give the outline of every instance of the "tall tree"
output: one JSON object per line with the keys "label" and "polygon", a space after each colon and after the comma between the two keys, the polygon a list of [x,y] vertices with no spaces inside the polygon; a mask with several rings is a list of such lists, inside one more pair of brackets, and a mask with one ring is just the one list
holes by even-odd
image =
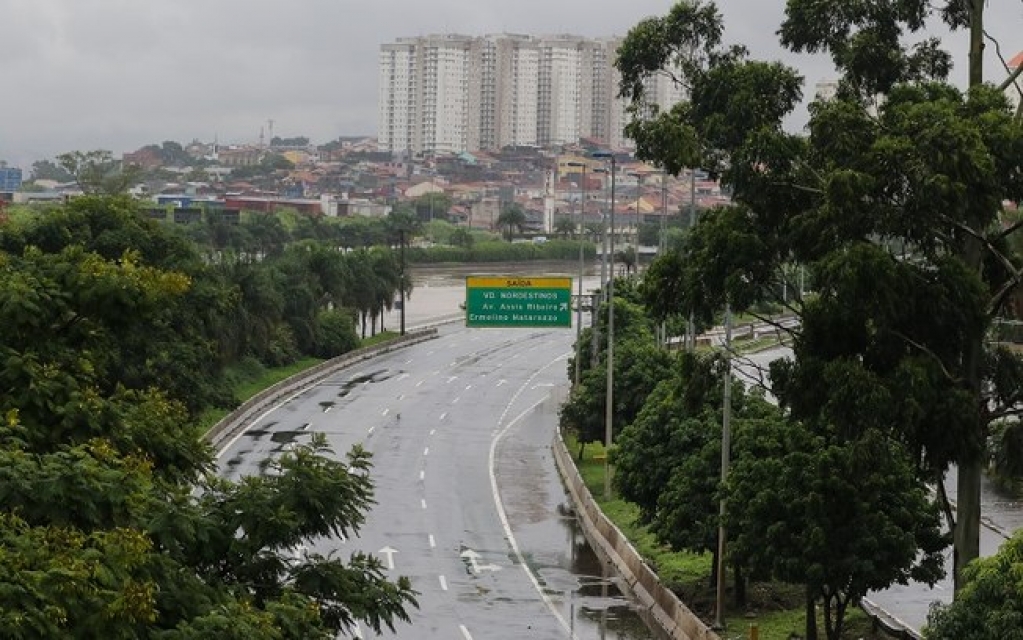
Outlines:
{"label": "tall tree", "polygon": [[[355,448],[346,459],[338,459],[319,438],[268,463],[273,473],[235,483],[212,477],[213,456],[183,407],[160,388],[166,378],[158,377],[144,388],[134,388],[132,354],[117,349],[122,341],[149,331],[161,339],[166,310],[178,310],[193,283],[184,273],[152,265],[178,261],[171,253],[161,256],[154,241],[109,259],[67,239],[90,239],[83,225],[37,236],[48,241],[64,236],[51,253],[38,245],[23,246],[19,254],[0,252],[0,382],[8,392],[0,395],[0,541],[0,637],[199,638],[334,638],[358,621],[377,631],[407,617],[406,608],[415,605],[415,594],[406,579],[389,581],[377,559],[359,555],[346,559],[310,555],[295,559],[288,549],[315,538],[356,532],[373,498],[368,454]],[[107,251],[133,233],[115,233],[114,215],[96,217],[95,245]],[[176,371],[178,387],[194,382],[193,371]],[[228,290],[213,287],[197,299],[206,300]],[[198,337],[186,331],[180,337],[186,344]],[[198,317],[206,310],[188,306]],[[102,199],[84,203],[102,207]]]}
{"label": "tall tree", "polygon": [[137,180],[140,174],[138,168],[133,165],[126,165],[121,161],[115,160],[111,152],[107,150],[93,150],[88,152],[74,151],[61,154],[57,157],[60,166],[72,176],[83,192],[89,194],[112,195],[125,193]]}
{"label": "tall tree", "polygon": [[[979,84],[979,37],[983,3],[976,0],[946,2],[938,8],[923,0],[855,1],[791,0],[780,32],[784,44],[797,51],[828,51],[843,74],[837,99],[812,104],[809,137],[784,133],[780,124],[799,96],[800,78],[780,65],[747,60],[743,51],[719,49],[721,20],[708,2],[680,2],[667,18],[629,36],[619,55],[623,94],[642,105],[643,77],[677,65],[692,97],[667,113],[638,112],[629,130],[644,158],[662,163],[672,173],[692,163],[708,168],[731,188],[737,205],[705,215],[685,246],[684,268],[660,271],[665,290],[682,292],[674,310],[708,316],[728,302],[741,310],[777,295],[788,264],[806,265],[815,275],[815,297],[791,305],[803,317],[790,366],[779,368],[774,377],[778,399],[812,430],[837,429],[853,443],[874,425],[912,453],[919,473],[941,486],[941,476],[953,461],[959,468],[957,516],[942,495],[949,526],[954,530],[956,575],[979,551],[979,483],[988,424],[1001,418],[1016,419],[1015,391],[1021,385],[1015,355],[984,345],[985,332],[1023,279],[1017,258],[1005,250],[1006,239],[1020,228],[1000,225],[1001,202],[1023,197],[1023,178],[1016,169],[1023,139],[1000,90]],[[954,27],[971,26],[971,89],[965,94],[943,83],[951,61],[932,39],[907,43],[935,12]],[[848,380],[856,380],[858,396],[873,398],[872,411],[857,399]]]}
{"label": "tall tree", "polygon": [[496,223],[509,242],[513,239],[516,232],[521,234],[525,226],[526,220],[525,210],[517,203],[511,203],[504,208],[499,215]]}

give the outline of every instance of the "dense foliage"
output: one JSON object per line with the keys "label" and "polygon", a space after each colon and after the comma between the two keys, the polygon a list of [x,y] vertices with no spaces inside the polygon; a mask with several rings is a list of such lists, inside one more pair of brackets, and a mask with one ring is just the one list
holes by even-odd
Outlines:
{"label": "dense foliage", "polygon": [[[724,23],[712,1],[683,0],[664,16],[643,20],[626,36],[616,62],[622,74],[621,95],[631,101],[629,134],[637,143],[639,156],[674,173],[693,166],[709,170],[733,195],[734,204],[704,213],[697,226],[652,265],[641,288],[646,306],[657,319],[690,318],[709,324],[725,306],[755,315],[767,303],[799,315],[791,359],[773,364],[770,378],[782,411],[752,430],[736,423],[735,465],[725,486],[727,521],[736,539],[730,559],[758,576],[805,585],[809,613],[823,601],[828,638],[840,636],[845,609],[870,590],[914,578],[932,583],[940,574],[939,508],[954,534],[957,575],[978,552],[979,482],[990,425],[998,425],[999,443],[1012,447],[1023,375],[1020,357],[985,340],[996,317],[1005,312],[1023,280],[1014,220],[1002,210],[1002,202],[1023,199],[1023,132],[1000,89],[980,82],[983,4],[973,0],[941,7],[916,0],[829,2],[790,0],[780,32],[782,43],[794,51],[829,52],[843,75],[836,98],[813,102],[808,136],[785,132],[782,123],[800,101],[803,78],[783,64],[753,60],[742,46],[723,46]],[[706,548],[706,530],[686,530],[701,519],[691,508],[701,500],[706,518],[712,482],[672,489],[666,472],[677,465],[687,476],[710,471],[714,436],[685,413],[647,405],[625,429],[616,456],[633,471],[619,475],[620,489],[632,491],[649,523],[687,501],[679,518],[658,533],[679,548]],[[952,59],[935,41],[905,36],[921,31],[932,13],[955,28],[971,26],[970,89],[965,93],[945,83]],[[664,112],[648,99],[645,80],[666,73],[686,88],[689,99]],[[658,467],[661,488],[644,482],[639,462],[683,439],[689,445]],[[959,469],[957,513],[941,489],[943,474],[954,463]],[[651,394],[649,403],[678,402],[664,385]],[[938,502],[932,504],[925,483],[938,485]],[[807,618],[807,637],[817,637],[816,620]],[[596,394],[585,377],[578,394]],[[1001,449],[1002,465],[1011,465],[1012,455]],[[804,275],[812,282],[812,293],[804,295]]]}
{"label": "dense foliage", "polygon": [[214,477],[212,453],[195,424],[194,415],[211,405],[231,406],[224,369],[241,361],[287,362],[306,352],[330,357],[356,345],[353,313],[339,311],[355,301],[347,269],[361,260],[385,260],[379,255],[351,257],[313,245],[295,245],[257,261],[240,259],[211,263],[171,229],[148,220],[129,199],[88,196],[0,228],[0,376],[5,392],[0,398],[0,634],[12,638],[334,638],[357,622],[377,631],[407,617],[406,608],[417,603],[407,578],[389,581],[375,557],[296,556],[291,550],[316,538],[357,533],[373,500],[369,455],[358,449],[340,458],[319,437],[268,462],[266,474],[233,482]]}

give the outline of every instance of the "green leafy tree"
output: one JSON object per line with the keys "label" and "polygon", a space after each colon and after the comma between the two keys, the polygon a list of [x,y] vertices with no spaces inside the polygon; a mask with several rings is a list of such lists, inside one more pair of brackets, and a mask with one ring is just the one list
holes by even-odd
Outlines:
{"label": "green leafy tree", "polygon": [[[38,245],[24,245],[18,255],[0,251],[0,384],[10,392],[0,395],[0,541],[0,637],[201,638],[216,630],[229,638],[334,638],[358,621],[377,631],[407,617],[405,609],[416,604],[408,580],[387,581],[376,558],[295,557],[287,549],[330,535],[356,533],[373,501],[368,454],[356,449],[345,459],[336,459],[321,437],[268,463],[273,473],[235,483],[209,476],[213,456],[183,407],[159,387],[165,379],[181,388],[194,380],[190,370],[135,388],[132,353],[117,346],[149,332],[161,342],[165,314],[187,310],[205,321],[221,312],[216,308],[181,306],[194,282],[183,273],[153,265],[182,263],[172,242],[151,239],[110,259],[68,240],[89,237],[84,224],[30,230],[56,249],[50,253]],[[131,236],[131,217],[122,227],[101,225],[117,218],[116,200],[107,200],[108,216],[97,216],[91,239],[94,246],[110,252]],[[213,283],[195,299],[207,301],[231,292]],[[81,203],[104,209],[100,200],[83,199]],[[182,340],[198,339],[187,331]]]}
{"label": "green leafy tree", "polygon": [[68,170],[49,159],[44,159],[33,162],[30,175],[32,181],[43,180],[53,180],[59,182],[70,182],[75,178]]}
{"label": "green leafy tree", "polygon": [[[912,455],[920,475],[936,483],[954,539],[956,572],[979,552],[979,489],[988,424],[1016,414],[1010,390],[1021,385],[1014,354],[985,347],[986,331],[1023,279],[1017,258],[1005,248],[1020,226],[1000,224],[1001,202],[1023,197],[1023,180],[1016,168],[1023,136],[999,88],[981,84],[983,2],[929,4],[921,0],[874,2],[816,2],[798,0],[788,3],[780,38],[793,51],[828,52],[843,74],[837,99],[813,103],[808,137],[785,133],[780,125],[800,97],[800,77],[783,65],[749,60],[743,49],[720,47],[721,18],[711,3],[682,1],[665,17],[642,22],[623,44],[617,63],[622,73],[622,93],[632,101],[634,118],[628,129],[641,157],[662,164],[673,174],[690,165],[710,169],[733,194],[736,205],[705,213],[683,247],[685,267],[661,271],[663,290],[681,291],[674,312],[709,318],[728,302],[735,310],[748,310],[768,299],[777,301],[786,269],[795,262],[814,273],[815,298],[791,303],[802,318],[791,364],[776,371],[776,395],[792,416],[819,435],[835,428],[852,444],[875,428]],[[970,89],[966,94],[944,83],[951,61],[934,40],[912,38],[932,15],[971,30]],[[690,89],[690,100],[663,112],[647,108],[642,79],[673,66]],[[941,490],[941,476],[953,461],[959,474],[956,515]]]}
{"label": "green leafy tree", "polygon": [[554,233],[556,237],[563,238],[573,237],[576,233],[576,223],[571,219],[566,217],[562,217],[555,220],[554,227]]}
{"label": "green leafy tree", "polygon": [[58,163],[75,181],[86,194],[112,195],[126,193],[131,186],[136,183],[140,174],[138,168],[133,165],[126,165],[122,162],[114,159],[112,153],[106,150],[72,151],[57,156]]}
{"label": "green leafy tree", "polygon": [[913,580],[934,584],[944,574],[942,549],[948,544],[940,530],[940,513],[928,496],[927,486],[918,478],[912,457],[881,432],[870,430],[854,440],[824,436],[791,420],[773,419],[737,431],[737,458],[728,477],[726,521],[731,532],[731,555],[756,577],[775,579],[806,586],[807,606],[806,639],[817,638],[815,602],[822,601],[826,635],[829,640],[842,638],[846,612],[870,591]]}
{"label": "green leafy tree", "polygon": [[417,198],[413,203],[413,209],[418,220],[430,222],[439,220],[446,221],[453,202],[452,197],[444,193],[427,193]]}
{"label": "green leafy tree", "polygon": [[1017,640],[1023,637],[1023,583],[1020,578],[1023,567],[1023,534],[1017,533],[999,549],[996,555],[976,560],[964,569],[965,583],[953,603],[946,606],[938,606],[930,612],[923,636],[929,640],[986,640],[990,638]]}
{"label": "green leafy tree", "polygon": [[526,216],[522,206],[517,203],[511,203],[504,207],[498,217],[496,224],[502,231],[507,241],[511,241],[514,237],[516,233],[521,234],[525,228]]}
{"label": "green leafy tree", "polygon": [[[621,429],[632,422],[643,407],[647,397],[660,381],[668,377],[672,362],[672,355],[658,346],[640,308],[624,300],[616,300],[616,331],[613,386],[613,419],[618,431],[612,434],[616,439]],[[605,436],[606,372],[606,359],[602,350],[597,365],[583,370],[578,389],[561,409],[561,426],[575,433],[580,445],[603,441]],[[569,364],[570,377],[574,375],[574,359]],[[621,325],[617,324],[617,318],[621,318]]]}
{"label": "green leafy tree", "polygon": [[449,243],[454,246],[471,250],[475,242],[472,232],[468,229],[459,227],[453,230],[449,238]]}

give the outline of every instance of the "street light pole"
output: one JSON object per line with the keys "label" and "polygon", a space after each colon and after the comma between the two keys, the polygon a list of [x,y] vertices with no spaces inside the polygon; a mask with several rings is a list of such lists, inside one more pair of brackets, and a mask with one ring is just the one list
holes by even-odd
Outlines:
{"label": "street light pole", "polygon": [[406,276],[405,247],[405,240],[404,229],[399,229],[400,255],[400,278],[399,282],[400,292],[400,301],[401,305],[400,312],[400,335],[404,336],[406,332],[406,297],[405,293],[406,289],[406,284],[405,280]]}
{"label": "street light pole", "polygon": [[586,192],[586,163],[570,162],[568,166],[581,167],[581,197],[577,239],[578,247],[579,268],[577,282],[576,323],[576,346],[574,380],[575,389],[579,387],[581,375],[582,346],[581,341],[584,259],[583,244],[581,240],[585,218]]}
{"label": "street light pole", "polygon": [[611,477],[612,471],[609,461],[609,454],[613,439],[613,390],[614,344],[614,237],[615,233],[614,218],[616,180],[616,159],[612,151],[595,153],[593,157],[604,157],[610,159],[611,181],[611,188],[609,214],[609,225],[610,229],[608,246],[611,257],[611,270],[607,285],[608,291],[607,301],[608,307],[607,352],[607,370],[605,416],[605,426],[604,495],[606,499],[611,499]]}
{"label": "street light pole", "polygon": [[[725,313],[725,366],[723,396],[723,409],[721,456],[721,467],[720,471],[722,486],[727,480],[730,463],[731,418],[731,387],[732,383],[731,358],[732,318],[730,305],[726,302]],[[719,519],[716,575],[717,581],[716,587],[715,628],[721,629],[725,628],[724,620],[726,576],[726,565],[725,560],[727,533],[725,525],[726,505],[725,499],[721,498],[719,504]]]}

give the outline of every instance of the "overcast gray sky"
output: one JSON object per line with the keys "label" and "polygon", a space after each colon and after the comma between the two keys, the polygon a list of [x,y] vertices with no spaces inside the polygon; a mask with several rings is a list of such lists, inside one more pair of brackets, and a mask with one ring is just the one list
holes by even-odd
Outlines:
{"label": "overcast gray sky", "polygon": [[[275,136],[306,136],[323,143],[341,135],[376,134],[377,58],[380,44],[404,36],[451,31],[473,35],[506,31],[522,33],[572,33],[587,36],[623,35],[643,17],[666,14],[674,0],[289,0],[0,0],[0,87],[0,159],[28,169],[32,161],[69,150],[108,149],[118,154],[164,140],[238,143],[255,142],[268,119],[273,119]],[[783,54],[775,35],[782,18],[784,0],[718,0],[726,25],[726,41],[745,43],[759,58],[782,59],[800,69],[810,85],[834,75],[826,59]],[[1023,11],[1019,0],[990,0],[989,31],[1000,40],[1007,58],[1023,47],[1023,42],[1010,40],[1023,24]],[[965,74],[965,38],[961,35],[949,41],[960,61],[955,74],[957,80]]]}

